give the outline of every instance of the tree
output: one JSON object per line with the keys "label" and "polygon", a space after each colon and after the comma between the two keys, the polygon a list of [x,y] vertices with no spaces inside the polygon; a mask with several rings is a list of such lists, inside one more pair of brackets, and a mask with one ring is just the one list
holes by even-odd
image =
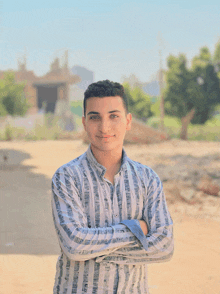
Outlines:
{"label": "tree", "polygon": [[195,114],[192,120],[192,124],[204,124],[207,120],[211,118],[211,115],[214,110],[215,106],[220,102],[220,92],[219,81],[217,73],[214,65],[210,61],[206,61],[197,59],[193,61],[192,65],[194,73],[194,79],[198,81],[199,85],[199,89],[201,98],[196,102],[196,109]]}
{"label": "tree", "polygon": [[150,96],[144,93],[144,91],[139,87],[137,87],[131,88],[129,84],[128,83],[124,83],[123,85],[125,90],[125,94],[128,100],[129,112],[131,112],[134,116],[134,117],[143,121],[145,121],[150,117],[154,114],[151,110],[152,102],[151,104]]}
{"label": "tree", "polygon": [[17,115],[21,115],[21,116],[25,115],[29,107],[28,103],[27,103],[25,98],[24,91],[25,83],[16,83],[15,81],[15,77],[14,73],[10,72],[9,72],[5,74],[4,79],[0,80],[0,116],[3,116],[8,114],[13,116]]}
{"label": "tree", "polygon": [[215,47],[215,50],[213,59],[214,63],[220,63],[220,41],[218,42],[217,43]]}
{"label": "tree", "polygon": [[160,117],[161,110],[160,107],[161,102],[159,98],[160,97],[154,96],[152,98],[151,96],[152,107],[151,105],[151,110],[153,114],[153,116],[158,117]]}
{"label": "tree", "polygon": [[[195,109],[192,101],[191,100],[191,96],[192,92],[189,89],[190,80],[192,84],[192,75],[187,68],[187,61],[185,55],[180,55],[177,57],[171,55],[168,59],[167,66],[168,64],[168,70],[166,73],[166,87],[164,91],[164,95],[165,109],[166,114],[180,118],[182,125],[180,138],[185,139],[187,138],[187,128],[194,114]],[[190,88],[193,89],[193,84]]]}
{"label": "tree", "polygon": [[171,56],[168,59],[168,70],[166,73],[166,86],[164,94],[165,104],[165,110],[167,114],[180,118],[182,124],[180,138],[187,140],[187,129],[190,122],[194,123],[203,124],[209,119],[214,107],[218,102],[220,98],[220,93],[219,82],[215,68],[212,62],[211,55],[207,47],[203,47],[200,51],[200,54],[193,59],[192,66],[189,70],[187,66],[187,61],[185,55],[179,55],[179,57]]}
{"label": "tree", "polygon": [[215,47],[215,50],[213,59],[213,63],[217,72],[218,72],[218,77],[220,81],[220,41],[218,42],[217,43]]}

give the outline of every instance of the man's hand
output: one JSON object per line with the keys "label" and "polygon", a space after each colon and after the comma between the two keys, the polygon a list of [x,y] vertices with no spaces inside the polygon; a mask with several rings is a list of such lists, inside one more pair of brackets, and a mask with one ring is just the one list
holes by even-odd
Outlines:
{"label": "man's hand", "polygon": [[145,221],[143,220],[139,220],[140,225],[143,232],[145,236],[146,234],[147,236],[148,230],[147,225]]}

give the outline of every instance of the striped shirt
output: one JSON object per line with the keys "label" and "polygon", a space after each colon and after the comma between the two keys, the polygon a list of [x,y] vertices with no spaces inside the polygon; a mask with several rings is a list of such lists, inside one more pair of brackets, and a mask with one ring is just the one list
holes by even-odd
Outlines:
{"label": "striped shirt", "polygon": [[[79,157],[60,167],[55,173],[52,180],[52,210],[55,227],[61,250],[61,254],[57,261],[55,281],[53,294],[79,294],[86,293],[91,294],[148,293],[147,278],[147,264],[169,260],[173,254],[173,223],[167,207],[161,182],[155,172],[150,168],[128,158],[123,148],[121,166],[119,172],[114,176],[114,185],[104,177],[106,169],[96,161],[89,146],[88,150]],[[143,234],[139,222],[141,218],[147,223],[148,231],[147,237]]]}

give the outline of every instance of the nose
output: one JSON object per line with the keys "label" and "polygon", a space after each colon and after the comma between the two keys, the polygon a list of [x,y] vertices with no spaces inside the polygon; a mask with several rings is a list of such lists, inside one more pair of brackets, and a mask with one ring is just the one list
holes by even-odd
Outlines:
{"label": "nose", "polygon": [[109,120],[105,119],[103,119],[100,121],[99,128],[100,132],[105,133],[103,134],[107,134],[110,128],[110,124]]}

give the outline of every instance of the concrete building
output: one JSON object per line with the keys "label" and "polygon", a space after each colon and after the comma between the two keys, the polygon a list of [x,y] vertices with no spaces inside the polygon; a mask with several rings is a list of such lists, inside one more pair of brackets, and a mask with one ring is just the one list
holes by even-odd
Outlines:
{"label": "concrete building", "polygon": [[[25,81],[26,85],[24,90],[26,98],[31,105],[31,107],[29,110],[29,114],[33,114],[37,113],[40,109],[45,108],[44,111],[54,113],[58,104],[68,104],[69,100],[69,95],[70,85],[72,85],[80,82],[81,80],[79,76],[71,73],[68,67],[67,61],[61,68],[60,63],[58,58],[56,58],[51,65],[50,71],[45,75],[41,77],[36,76],[33,71],[28,71],[26,68],[26,62],[21,63],[20,61],[18,64],[18,71],[11,71],[15,73],[15,78],[16,82],[21,82]],[[4,78],[5,71],[0,71],[0,79]]]}

